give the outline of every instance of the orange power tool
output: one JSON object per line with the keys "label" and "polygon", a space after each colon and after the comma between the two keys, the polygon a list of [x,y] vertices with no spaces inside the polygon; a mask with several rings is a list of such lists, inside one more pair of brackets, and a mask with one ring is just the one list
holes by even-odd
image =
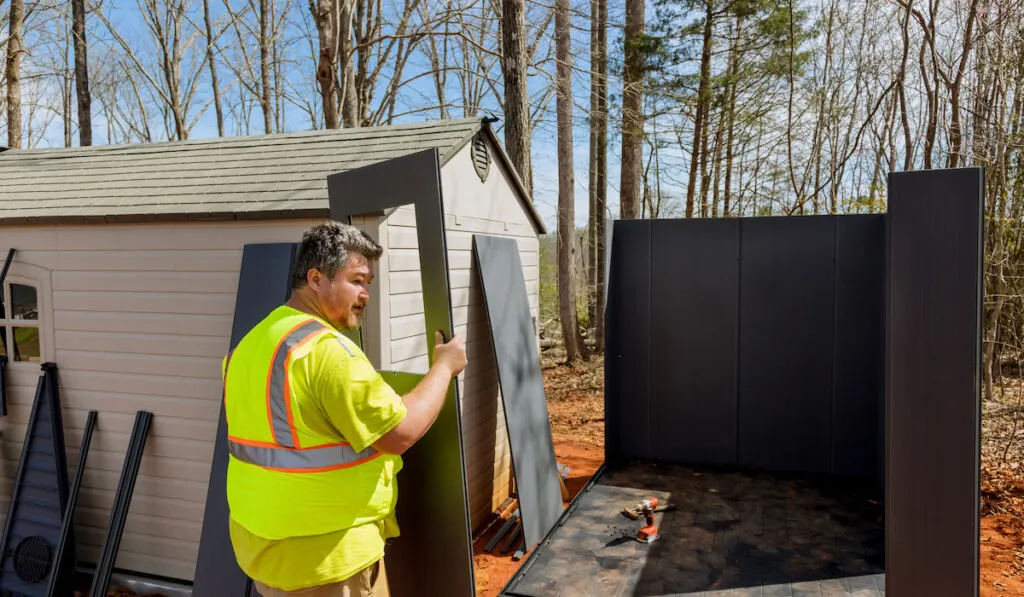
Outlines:
{"label": "orange power tool", "polygon": [[674,510],[677,507],[673,504],[663,504],[655,497],[649,497],[642,500],[632,507],[623,509],[622,514],[628,518],[635,520],[644,517],[646,525],[640,529],[636,537],[636,540],[643,543],[652,543],[660,537],[658,530],[654,523],[654,513],[670,510]]}

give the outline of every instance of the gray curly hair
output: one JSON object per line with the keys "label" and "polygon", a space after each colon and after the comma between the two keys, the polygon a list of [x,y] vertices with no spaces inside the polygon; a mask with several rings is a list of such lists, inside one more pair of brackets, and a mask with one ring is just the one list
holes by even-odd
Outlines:
{"label": "gray curly hair", "polygon": [[301,242],[292,279],[292,288],[299,288],[307,283],[307,274],[310,269],[316,269],[329,278],[333,277],[338,270],[345,266],[350,254],[360,254],[372,261],[379,259],[383,251],[382,247],[366,233],[350,225],[334,221],[314,225],[304,232]]}

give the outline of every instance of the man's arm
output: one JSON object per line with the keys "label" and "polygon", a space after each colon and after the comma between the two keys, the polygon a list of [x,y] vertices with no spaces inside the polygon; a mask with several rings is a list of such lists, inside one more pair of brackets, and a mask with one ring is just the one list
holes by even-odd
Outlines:
{"label": "man's arm", "polygon": [[437,332],[436,339],[434,364],[426,375],[414,389],[402,398],[408,411],[400,423],[374,443],[373,447],[380,452],[390,454],[402,454],[418,441],[429,429],[436,419],[444,403],[449,383],[466,367],[467,359],[464,344],[459,336],[454,336],[450,342],[443,344],[441,334]]}

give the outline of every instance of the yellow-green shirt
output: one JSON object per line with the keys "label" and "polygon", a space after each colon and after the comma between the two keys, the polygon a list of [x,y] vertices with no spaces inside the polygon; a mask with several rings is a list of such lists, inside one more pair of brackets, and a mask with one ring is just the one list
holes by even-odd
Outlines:
{"label": "yellow-green shirt", "polygon": [[[296,388],[308,388],[309,400],[298,400],[298,408],[315,408],[324,416],[301,418],[327,420],[357,452],[370,446],[401,422],[407,412],[403,401],[383,379],[358,347],[346,340],[319,341],[309,354],[291,363],[292,384]],[[272,540],[255,535],[232,518],[229,522],[230,536],[239,565],[248,576],[269,586],[289,590],[337,582],[350,577],[383,556],[385,540],[400,533],[392,511],[386,518],[377,522],[316,536],[301,536]],[[291,314],[299,313],[290,307],[281,306]]]}

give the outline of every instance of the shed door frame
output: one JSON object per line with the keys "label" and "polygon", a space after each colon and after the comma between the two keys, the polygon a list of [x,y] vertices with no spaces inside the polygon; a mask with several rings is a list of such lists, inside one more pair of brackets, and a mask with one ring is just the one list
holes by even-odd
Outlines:
{"label": "shed door frame", "polygon": [[[462,433],[459,383],[454,379],[449,383],[444,405],[430,430],[403,457],[405,462],[400,483],[405,483],[404,499],[400,498],[396,508],[402,535],[389,545],[390,591],[396,597],[427,596],[450,597],[474,596],[476,592],[465,453]],[[331,219],[347,223],[357,216],[387,215],[389,209],[413,204],[415,214],[429,364],[433,364],[434,331],[440,330],[447,340],[454,334],[440,157],[436,148],[330,175],[327,180]],[[446,545],[443,550],[429,548],[439,544]]]}

